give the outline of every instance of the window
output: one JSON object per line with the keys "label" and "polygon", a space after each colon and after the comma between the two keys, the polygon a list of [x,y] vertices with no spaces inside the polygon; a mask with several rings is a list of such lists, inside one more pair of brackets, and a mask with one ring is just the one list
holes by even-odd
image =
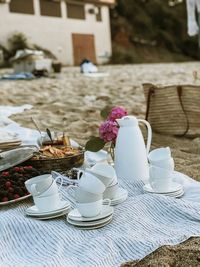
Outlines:
{"label": "window", "polygon": [[67,16],[68,18],[79,19],[83,19],[84,21],[85,17],[85,9],[83,4],[69,4],[68,2],[67,7]]}
{"label": "window", "polygon": [[102,21],[102,16],[101,7],[96,7],[97,12],[96,15],[96,21],[100,21],[98,22]]}
{"label": "window", "polygon": [[59,17],[63,16],[61,14],[61,7],[60,2],[56,2],[47,0],[40,0],[40,11],[41,15],[46,16]]}
{"label": "window", "polygon": [[10,5],[9,3],[9,8],[10,12],[18,13],[29,14],[34,14],[34,11],[33,0],[11,0]]}

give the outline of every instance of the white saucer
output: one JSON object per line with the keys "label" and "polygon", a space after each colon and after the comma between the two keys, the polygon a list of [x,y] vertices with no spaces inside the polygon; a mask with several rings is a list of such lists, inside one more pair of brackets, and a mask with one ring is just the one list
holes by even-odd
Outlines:
{"label": "white saucer", "polygon": [[184,190],[182,190],[179,194],[172,196],[172,195],[168,197],[170,197],[179,198],[183,196],[184,194]]}
{"label": "white saucer", "polygon": [[94,221],[85,222],[81,221],[76,221],[72,220],[67,217],[67,222],[75,226],[82,226],[86,227],[93,226],[97,226],[97,225],[105,223],[111,220],[113,215],[111,215],[107,217],[106,218]]}
{"label": "white saucer", "polygon": [[[127,199],[128,195],[128,191],[125,189],[119,187],[116,195],[115,198],[111,199],[111,206],[117,205],[123,202]],[[104,204],[109,202],[105,201],[104,200]]]}
{"label": "white saucer", "polygon": [[97,224],[99,225],[89,226],[75,226],[74,224],[75,227],[81,230],[93,230],[101,228],[109,224],[112,220],[112,217],[111,219],[103,223]]}
{"label": "white saucer", "polygon": [[56,213],[52,215],[48,215],[38,216],[29,215],[27,214],[28,216],[33,218],[35,219],[42,220],[46,220],[55,218],[63,216],[67,214],[68,212],[69,214],[70,208],[63,210]]}
{"label": "white saucer", "polygon": [[103,205],[103,208],[100,214],[94,217],[89,217],[91,218],[86,217],[82,217],[78,210],[79,209],[75,209],[71,210],[69,214],[68,213],[68,218],[71,220],[78,222],[88,222],[95,221],[106,218],[107,217],[113,214],[114,210],[113,208],[107,205]]}
{"label": "white saucer", "polygon": [[[171,193],[163,193],[160,195],[171,196],[177,195],[183,192],[184,191],[183,188],[175,192]],[[155,193],[158,194],[160,193]]]}
{"label": "white saucer", "polygon": [[58,209],[46,212],[42,212],[38,210],[38,209],[35,205],[31,207],[29,207],[25,212],[27,215],[32,216],[37,216],[35,217],[43,216],[41,217],[46,216],[50,216],[55,214],[60,213],[65,210],[70,208],[70,203],[67,201],[61,201],[60,203],[60,207]]}
{"label": "white saucer", "polygon": [[146,184],[143,186],[143,190],[150,193],[167,194],[165,193],[169,194],[167,193],[173,193],[181,190],[182,188],[183,190],[183,186],[175,182],[172,182],[171,187],[169,190],[159,191],[160,192],[156,191],[155,191],[151,188],[150,184]]}

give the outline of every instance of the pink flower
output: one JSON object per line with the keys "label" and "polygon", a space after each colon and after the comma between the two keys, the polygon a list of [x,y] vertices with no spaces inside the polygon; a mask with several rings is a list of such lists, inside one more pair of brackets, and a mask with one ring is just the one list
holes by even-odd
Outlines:
{"label": "pink flower", "polygon": [[106,142],[111,142],[109,141],[115,142],[116,138],[117,138],[118,130],[119,130],[118,125],[116,121],[114,121],[108,120],[104,122],[100,125],[99,130],[100,138],[102,139]]}
{"label": "pink flower", "polygon": [[122,107],[116,107],[112,108],[112,109],[108,117],[108,120],[115,121],[117,119],[119,119],[127,115],[128,114],[126,110]]}

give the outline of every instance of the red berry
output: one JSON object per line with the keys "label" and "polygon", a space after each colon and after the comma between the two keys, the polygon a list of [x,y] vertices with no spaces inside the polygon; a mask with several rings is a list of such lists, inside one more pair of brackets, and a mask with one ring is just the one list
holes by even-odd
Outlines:
{"label": "red berry", "polygon": [[9,176],[9,172],[2,172],[2,176],[7,176],[5,177]]}
{"label": "red berry", "polygon": [[13,187],[9,187],[8,190],[9,192],[13,193],[14,192],[14,188]]}
{"label": "red berry", "polygon": [[27,169],[32,169],[34,167],[30,166],[26,166],[29,168]]}
{"label": "red berry", "polygon": [[2,202],[7,202],[8,200],[8,198],[7,197],[3,197]]}
{"label": "red berry", "polygon": [[19,167],[15,167],[14,169],[16,172],[20,171],[20,168]]}
{"label": "red berry", "polygon": [[8,180],[5,184],[6,188],[8,188],[12,186],[12,183],[9,181]]}
{"label": "red berry", "polygon": [[14,197],[14,199],[17,199],[21,197],[17,194],[15,194]]}

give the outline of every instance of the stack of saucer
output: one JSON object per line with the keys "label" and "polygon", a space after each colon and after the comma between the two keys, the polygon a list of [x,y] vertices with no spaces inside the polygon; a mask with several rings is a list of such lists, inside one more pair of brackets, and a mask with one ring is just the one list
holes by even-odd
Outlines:
{"label": "stack of saucer", "polygon": [[149,170],[149,183],[144,186],[143,188],[145,192],[152,193],[161,194],[167,196],[178,198],[182,196],[184,193],[184,189],[182,185],[173,181],[174,164],[174,160],[171,155],[171,151],[169,147],[165,147],[161,148],[155,149],[149,153],[148,157],[150,165]]}
{"label": "stack of saucer", "polygon": [[97,229],[103,227],[111,222],[113,215],[114,209],[108,205],[103,205],[103,207],[101,211],[97,216],[89,217],[84,217],[79,213],[78,209],[71,210],[67,217],[67,222],[72,225],[79,228],[80,229],[84,230],[88,230]]}
{"label": "stack of saucer", "polygon": [[[119,204],[123,202],[127,199],[128,195],[128,191],[126,189],[119,187],[118,183],[117,185],[114,186],[117,186],[117,189],[113,197],[111,197],[111,206],[114,206]],[[109,198],[109,195],[107,195],[109,188],[109,186],[104,193],[104,199],[105,199],[103,203],[107,203],[107,198]]]}
{"label": "stack of saucer", "polygon": [[68,214],[70,210],[70,203],[66,201],[60,201],[60,203],[59,207],[54,210],[46,212],[42,211],[39,210],[36,205],[33,206],[28,208],[25,212],[27,216],[30,216],[36,219],[45,220],[59,217]]}
{"label": "stack of saucer", "polygon": [[22,141],[18,138],[17,134],[10,132],[5,132],[1,131],[0,134],[1,135],[0,138],[0,150],[10,149],[15,147],[20,146]]}
{"label": "stack of saucer", "polygon": [[54,180],[52,176],[53,175],[47,174],[44,175],[37,176],[35,177],[30,179],[25,182],[25,185],[27,189],[32,196],[34,201],[35,206],[34,204],[33,206],[28,208],[25,212],[26,215],[33,217],[37,219],[44,220],[58,217],[62,216],[66,214],[70,211],[70,203],[67,201],[63,201],[61,198],[60,189],[62,186],[62,181],[61,183],[59,187],[58,187],[56,181],[63,178],[59,177]]}
{"label": "stack of saucer", "polygon": [[150,184],[145,184],[143,188],[144,191],[148,193],[153,193],[162,195],[176,198],[181,198],[179,197],[183,196],[184,192],[183,186],[175,182],[172,182],[170,186],[171,187],[166,190],[158,190],[160,191],[153,190]]}

